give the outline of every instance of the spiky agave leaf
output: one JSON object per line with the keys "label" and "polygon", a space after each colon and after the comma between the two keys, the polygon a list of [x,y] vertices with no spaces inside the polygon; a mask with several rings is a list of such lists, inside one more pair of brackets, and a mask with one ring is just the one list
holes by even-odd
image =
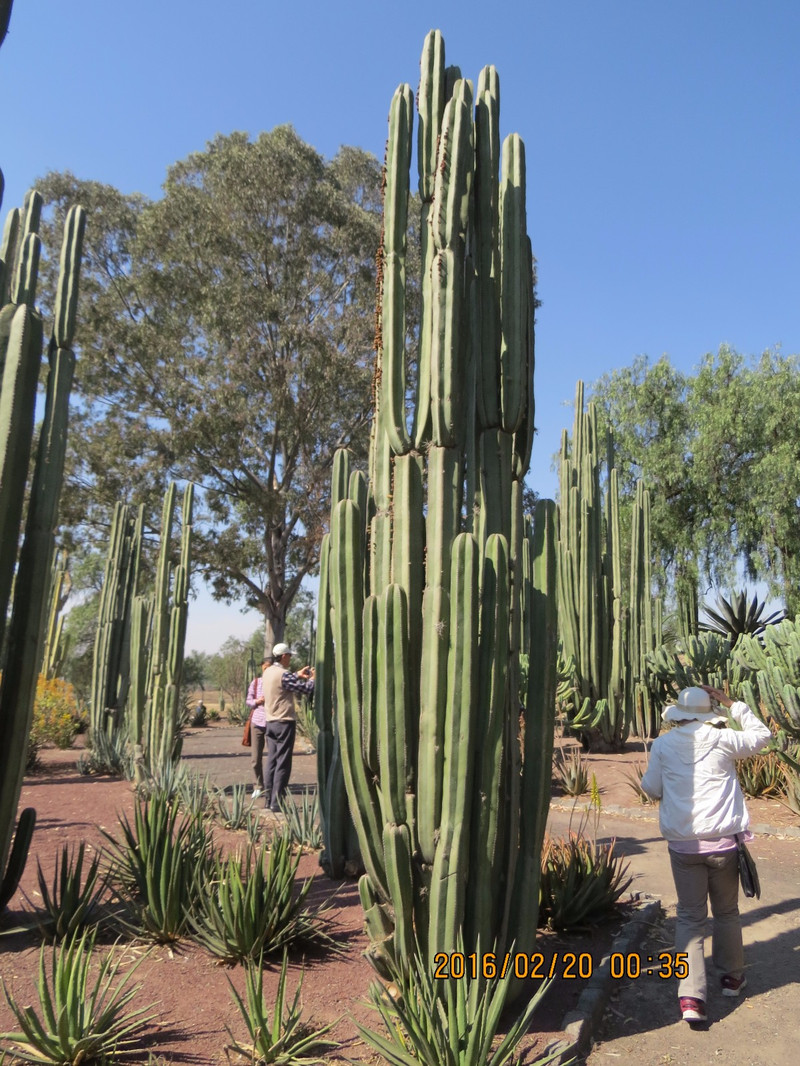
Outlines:
{"label": "spiky agave leaf", "polygon": [[114,962],[110,952],[101,959],[94,985],[90,984],[89,976],[96,931],[74,934],[60,945],[42,946],[39,959],[38,992],[41,1016],[33,1006],[20,1006],[2,982],[5,998],[19,1026],[19,1031],[0,1033],[0,1040],[10,1044],[14,1059],[29,1062],[76,1066],[84,1062],[121,1060],[132,1050],[142,1032],[157,1015],[152,1005],[132,1010],[126,1009],[142,985],[130,986],[131,977],[147,955],[142,955],[113,987],[124,958],[120,953]]}
{"label": "spiky agave leaf", "polygon": [[[550,981],[544,981],[524,1006],[499,1043],[495,1040],[511,986],[510,978],[502,969],[503,958],[513,958],[513,944],[507,955],[496,956],[498,964],[491,976],[483,976],[485,960],[492,958],[492,952],[483,956],[478,943],[476,957],[484,961],[480,971],[473,976],[467,971],[460,980],[440,980],[434,977],[428,961],[417,945],[414,955],[394,971],[388,985],[372,984],[370,991],[371,1004],[382,1018],[388,1037],[356,1022],[360,1035],[393,1066],[502,1066],[509,1061],[516,1047],[530,1028],[536,1008],[549,987]],[[458,948],[463,957],[463,938],[459,937]],[[541,1064],[549,1062],[553,1055],[537,1060]]]}
{"label": "spiky agave leaf", "polygon": [[263,990],[263,955],[256,960],[248,959],[245,964],[245,999],[241,997],[229,979],[231,994],[248,1031],[250,1043],[246,1045],[237,1040],[231,1029],[227,1027],[231,1040],[230,1049],[244,1056],[253,1063],[281,1066],[311,1066],[324,1060],[308,1056],[318,1051],[329,1050],[340,1045],[323,1037],[332,1029],[330,1024],[320,1028],[312,1028],[303,1022],[300,1001],[303,978],[301,974],[292,1002],[288,1003],[286,991],[288,955],[284,950],[275,1002],[271,1014],[267,1011]]}
{"label": "spiky agave leaf", "polygon": [[766,627],[780,622],[785,616],[785,611],[777,610],[767,617],[763,617],[767,601],[759,601],[756,593],[748,605],[746,590],[732,592],[730,601],[718,593],[716,604],[717,611],[703,603],[702,609],[711,621],[707,623],[701,623],[701,629],[722,634],[735,642],[741,634],[755,635],[764,631]]}

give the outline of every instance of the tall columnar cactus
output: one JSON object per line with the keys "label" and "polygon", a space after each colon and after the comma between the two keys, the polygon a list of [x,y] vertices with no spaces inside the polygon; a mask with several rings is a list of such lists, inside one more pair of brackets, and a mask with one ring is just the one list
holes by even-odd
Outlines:
{"label": "tall columnar cactus", "polygon": [[[601,451],[598,439],[597,414],[593,402],[584,407],[584,385],[577,383],[572,441],[564,430],[561,443],[558,569],[558,606],[559,634],[565,657],[573,659],[580,728],[599,743],[616,748],[624,742],[632,726],[654,736],[659,722],[648,678],[647,656],[660,642],[660,603],[653,601],[651,588],[649,517],[649,494],[640,480],[633,506],[630,552],[631,566],[627,600],[623,589],[618,480],[610,432]],[[605,497],[601,486],[603,467],[606,473]]]}
{"label": "tall columnar cactus", "polygon": [[174,482],[169,485],[162,512],[161,539],[154,590],[151,597],[136,596],[133,607],[131,638],[132,684],[128,715],[129,735],[134,747],[138,774],[145,767],[150,771],[180,758],[181,743],[180,726],[182,718],[181,689],[188,608],[194,487],[190,482],[184,490],[181,524],[180,556],[177,564],[172,562],[172,542],[176,500],[176,486]]}
{"label": "tall columnar cactus", "polygon": [[123,736],[126,730],[125,710],[130,684],[131,658],[130,653],[132,604],[136,594],[141,561],[143,526],[143,507],[136,508],[118,501],[113,513],[102,588],[100,595],[98,619],[94,651],[90,712],[90,740],[93,745],[102,744],[102,736],[111,740],[115,734]]}
{"label": "tall columnar cactus", "polygon": [[173,528],[175,517],[176,485],[169,485],[162,511],[161,540],[153,592],[144,594],[140,575],[143,534],[143,508],[120,504],[115,508],[106,563],[95,646],[92,694],[92,744],[102,759],[104,750],[120,750],[127,742],[132,748],[138,777],[166,762],[177,760],[180,754],[180,725],[182,714],[180,695],[188,605],[193,486],[188,484],[184,494],[179,562],[173,563]]}
{"label": "tall columnar cactus", "polygon": [[64,550],[54,554],[49,587],[47,615],[42,662],[42,673],[47,679],[52,680],[60,675],[68,652],[69,642],[68,638],[64,633],[64,615],[63,610],[72,587],[68,568],[68,555]]}
{"label": "tall columnar cactus", "polygon": [[[391,105],[386,159],[385,214],[379,269],[376,392],[368,487],[343,476],[344,459],[335,466],[330,541],[322,550],[328,581],[322,594],[317,685],[334,687],[335,721],[319,721],[335,740],[364,867],[360,890],[377,965],[387,955],[402,963],[418,941],[425,952],[454,950],[461,933],[467,945],[534,947],[540,847],[548,803],[555,687],[554,512],[551,501],[540,501],[532,530],[522,516],[522,483],[528,469],[533,433],[533,264],[525,217],[525,162],[522,141],[512,134],[500,150],[498,77],[492,67],[482,71],[476,92],[455,68],[445,68],[442,36],[436,31],[426,39],[421,66],[417,147],[421,209],[422,274],[417,386],[409,403],[406,303],[413,98],[409,85],[399,86]],[[520,700],[519,656],[530,656],[529,684]],[[323,639],[324,610],[331,620],[330,639]]]}
{"label": "tall columnar cactus", "polygon": [[[25,861],[34,815],[23,811],[13,852],[10,847],[23,775],[36,685],[41,661],[47,601],[64,464],[69,396],[75,360],[71,347],[74,334],[79,268],[86,212],[73,207],[66,219],[55,308],[55,321],[48,349],[49,366],[43,423],[40,431],[26,515],[22,515],[26,481],[33,442],[36,389],[42,357],[43,321],[34,306],[40,243],[37,231],[42,199],[36,194],[29,194],[22,214],[12,211],[6,224],[0,255],[0,369],[3,378],[0,388],[0,646],[4,646],[0,692],[0,873],[7,871],[0,892],[0,907],[4,906],[15,887]],[[17,552],[24,516],[24,536]]]}

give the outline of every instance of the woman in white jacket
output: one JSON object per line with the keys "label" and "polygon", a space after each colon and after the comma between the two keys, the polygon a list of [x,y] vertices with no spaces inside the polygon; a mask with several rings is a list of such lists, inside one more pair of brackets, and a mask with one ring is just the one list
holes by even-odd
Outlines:
{"label": "woman in white jacket", "polygon": [[[651,797],[660,799],[660,829],[668,844],[677,897],[676,949],[688,963],[688,974],[679,980],[678,993],[682,1017],[689,1022],[706,1021],[706,976],[704,958],[704,938],[709,900],[712,913],[712,960],[721,973],[722,995],[737,996],[745,984],[742,935],[738,904],[739,879],[736,834],[750,840],[748,813],[734,763],[763,749],[772,737],[769,729],[756,717],[746,703],[732,701],[724,692],[709,686],[682,689],[676,705],[665,708],[661,718],[675,727],[655,739],[641,786]],[[730,709],[730,716],[742,729],[727,728],[727,720],[711,709],[711,698]]]}

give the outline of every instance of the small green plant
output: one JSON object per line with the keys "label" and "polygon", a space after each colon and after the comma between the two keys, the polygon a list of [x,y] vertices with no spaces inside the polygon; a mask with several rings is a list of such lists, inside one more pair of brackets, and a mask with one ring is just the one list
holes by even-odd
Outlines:
{"label": "small green plant", "polygon": [[19,1031],[0,1033],[0,1040],[9,1045],[13,1060],[64,1066],[122,1061],[136,1046],[140,1035],[156,1015],[151,1006],[129,1010],[128,1006],[141,986],[130,986],[130,980],[144,956],[130,968],[117,985],[113,988],[122,960],[122,954],[112,963],[110,952],[102,958],[94,983],[90,985],[89,976],[96,931],[84,931],[80,936],[76,933],[60,945],[42,946],[39,959],[38,990],[40,1013],[33,1007],[19,1005],[3,983],[3,993],[19,1027]]}
{"label": "small green plant", "polygon": [[86,752],[82,753],[77,760],[77,771],[83,775],[107,775],[130,778],[132,762],[131,752],[126,738],[117,732],[110,736],[102,731],[93,732],[91,728],[88,734],[89,746]]}
{"label": "small green plant", "polygon": [[168,760],[156,761],[149,767],[142,758],[137,765],[137,772],[133,775],[137,781],[136,790],[139,797],[146,799],[161,794],[168,802],[180,801],[182,790],[189,776],[189,772],[185,763]]}
{"label": "small green plant", "polygon": [[198,885],[197,902],[189,919],[194,939],[222,962],[233,963],[272,954],[295,942],[333,944],[325,931],[322,916],[307,909],[305,902],[312,883],[309,878],[297,890],[295,884],[300,855],[294,856],[290,837],[285,832],[273,836],[269,850],[264,842],[247,848],[243,855],[216,856],[209,871]]}
{"label": "small green plant", "polygon": [[253,801],[248,797],[247,786],[243,784],[234,784],[230,789],[230,793],[225,789],[218,789],[215,796],[215,813],[222,825],[229,829],[238,830],[246,828],[248,819],[253,806]]}
{"label": "small green plant", "polygon": [[85,842],[80,842],[76,854],[67,843],[62,848],[60,859],[57,855],[52,885],[50,889],[40,864],[37,858],[38,883],[44,912],[43,916],[36,915],[35,922],[38,931],[46,941],[59,941],[71,936],[90,922],[105,887],[106,879],[100,874],[101,855],[97,851],[89,862],[84,879],[83,872],[85,852]]}
{"label": "small green plant", "polygon": [[[429,962],[417,949],[413,956],[403,960],[402,967],[395,967],[388,984],[373,983],[370,989],[371,1004],[382,1018],[388,1037],[355,1022],[362,1038],[389,1063],[395,1066],[501,1066],[511,1060],[517,1046],[531,1026],[535,1012],[551,982],[544,981],[507,1029],[504,1038],[497,1040],[500,1021],[512,983],[498,966],[491,976],[484,976],[484,965],[474,975],[467,971],[460,980],[437,979]],[[541,1066],[553,1060],[560,1052],[554,1052],[536,1060]],[[476,958],[489,959],[490,955],[482,956],[478,945]]]}
{"label": "small green plant", "polygon": [[579,750],[574,748],[567,757],[562,749],[560,749],[554,759],[554,773],[557,785],[566,795],[577,796],[587,793],[590,785],[589,774]]}
{"label": "small green plant", "polygon": [[772,796],[777,797],[784,793],[786,779],[778,755],[772,750],[738,761],[736,766],[738,781],[744,793],[751,798],[755,798]]}
{"label": "small green plant", "polygon": [[[226,711],[228,722],[232,725],[243,725],[252,711],[247,707],[245,703],[238,703],[234,702],[226,707]],[[220,705],[220,714],[223,710],[223,704],[221,700]]]}
{"label": "small green plant", "polygon": [[614,851],[614,841],[603,845],[586,838],[580,833],[570,832],[567,839],[546,838],[542,851],[539,920],[539,925],[562,930],[584,926],[610,912],[633,879],[626,876],[628,867]]}
{"label": "small green plant", "polygon": [[178,803],[187,813],[193,816],[200,817],[206,814],[209,808],[211,800],[212,788],[208,774],[201,776],[187,771],[185,762],[176,764],[182,772],[179,777],[175,794]]}
{"label": "small green plant", "polygon": [[248,1032],[249,1044],[241,1043],[228,1028],[231,1039],[230,1049],[246,1058],[249,1063],[282,1066],[317,1063],[325,1060],[313,1056],[321,1051],[333,1049],[337,1044],[323,1038],[332,1026],[314,1029],[303,1023],[300,1003],[302,975],[298,983],[293,1000],[289,1003],[286,992],[287,976],[287,953],[284,951],[275,1002],[271,1013],[266,1006],[263,990],[263,958],[245,961],[246,989],[244,1000],[229,981],[232,996]]}
{"label": "small green plant", "polygon": [[183,936],[189,915],[198,895],[199,887],[209,875],[212,845],[209,832],[200,817],[180,812],[177,804],[162,793],[156,793],[151,798],[137,801],[133,826],[121,814],[122,840],[118,841],[104,831],[112,846],[110,876],[133,912],[138,925],[145,934],[157,942],[169,943]]}
{"label": "small green plant", "polygon": [[300,846],[316,850],[321,849],[323,844],[318,795],[316,788],[308,788],[303,791],[299,807],[289,795],[280,804],[281,809],[286,817],[286,830],[294,843]]}
{"label": "small green plant", "polygon": [[187,725],[194,728],[204,727],[207,723],[209,717],[208,710],[202,702],[188,709],[186,720]]}

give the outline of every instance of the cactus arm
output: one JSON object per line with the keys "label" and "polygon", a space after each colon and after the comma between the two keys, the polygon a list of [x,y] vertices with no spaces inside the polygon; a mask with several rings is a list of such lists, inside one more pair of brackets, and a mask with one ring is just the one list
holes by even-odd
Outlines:
{"label": "cactus arm", "polygon": [[403,84],[395,93],[390,112],[387,152],[382,264],[381,345],[382,386],[381,401],[389,442],[395,454],[405,454],[411,445],[406,425],[405,320],[405,254],[413,109],[411,89]]}
{"label": "cactus arm", "polygon": [[20,814],[13,843],[4,875],[0,884],[0,914],[4,911],[16,891],[26,863],[36,821],[36,811],[32,808],[24,808]]}

